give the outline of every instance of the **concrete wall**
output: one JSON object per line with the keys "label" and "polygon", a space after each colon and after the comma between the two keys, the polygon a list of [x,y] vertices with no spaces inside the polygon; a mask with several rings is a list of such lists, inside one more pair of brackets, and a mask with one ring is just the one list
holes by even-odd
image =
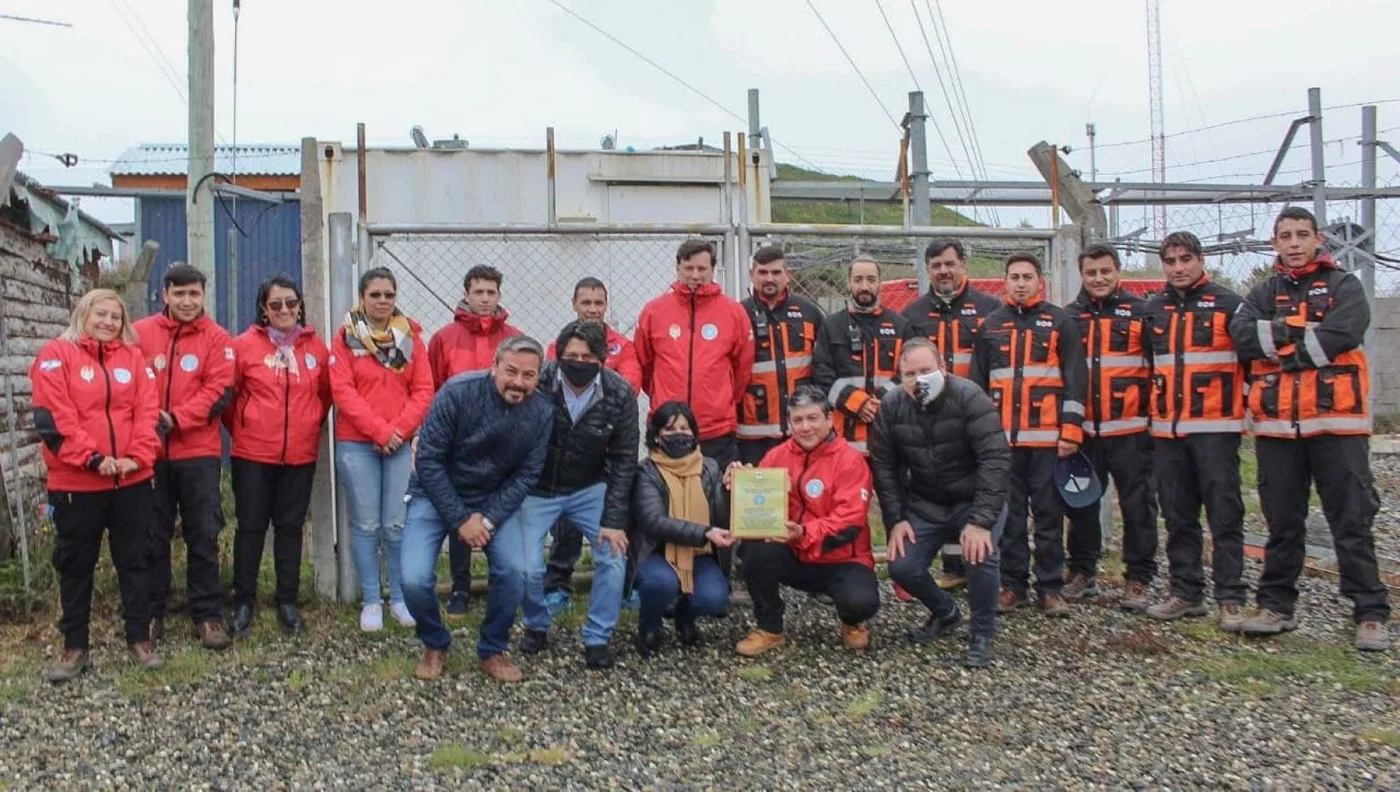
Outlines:
{"label": "concrete wall", "polygon": [[1374,314],[1372,318],[1373,337],[1367,351],[1373,371],[1373,392],[1374,410],[1376,415],[1400,414],[1400,298],[1382,298],[1377,300]]}

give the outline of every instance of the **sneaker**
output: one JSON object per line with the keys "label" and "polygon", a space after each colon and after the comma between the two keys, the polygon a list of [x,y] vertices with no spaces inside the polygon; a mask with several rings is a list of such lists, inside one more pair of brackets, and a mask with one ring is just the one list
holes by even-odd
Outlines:
{"label": "sneaker", "polygon": [[547,645],[548,633],[545,631],[526,629],[523,634],[520,643],[520,649],[521,653],[528,656],[537,654],[545,649]]}
{"label": "sneaker", "polygon": [[991,650],[992,640],[991,636],[979,635],[971,637],[967,654],[964,663],[967,668],[979,668],[988,666],[992,664],[992,655]]}
{"label": "sneaker", "polygon": [[638,590],[634,588],[628,597],[623,600],[622,609],[625,611],[631,611],[635,612],[640,610],[640,595]]}
{"label": "sneaker", "polygon": [[927,644],[949,633],[962,620],[960,611],[956,606],[951,614],[940,616],[931,613],[923,626],[908,631],[906,636],[909,643],[917,645]]}
{"label": "sneaker", "polygon": [[164,659],[155,649],[152,641],[142,641],[129,646],[129,654],[134,664],[146,670],[157,671],[164,667]]}
{"label": "sneaker", "polygon": [[1241,605],[1234,603],[1226,603],[1218,606],[1218,626],[1222,631],[1231,632],[1239,632],[1245,620],[1244,610]]}
{"label": "sneaker", "polygon": [[572,605],[572,600],[571,596],[568,592],[560,590],[556,590],[546,593],[544,601],[551,619],[556,619],[563,613],[571,609]]}
{"label": "sneaker", "polygon": [[416,621],[411,614],[408,609],[404,601],[390,603],[390,609],[391,615],[402,627],[412,628],[416,626]]}
{"label": "sneaker", "polygon": [[951,592],[963,588],[966,584],[966,576],[962,573],[949,573],[945,572],[937,578],[936,583],[940,589]]}
{"label": "sneaker", "polygon": [[65,649],[58,663],[43,672],[44,680],[55,684],[69,682],[88,670],[91,666],[90,654],[87,650],[73,649]]}
{"label": "sneaker", "polygon": [[737,653],[745,657],[756,657],[766,652],[779,647],[785,643],[785,636],[780,633],[771,633],[756,629],[736,645]]}
{"label": "sneaker", "polygon": [[426,649],[423,655],[412,674],[416,679],[429,682],[434,681],[440,677],[445,667],[446,651]]}
{"label": "sneaker", "polygon": [[1253,616],[1243,620],[1239,628],[1240,632],[1252,635],[1273,635],[1296,629],[1298,625],[1296,616],[1283,614],[1267,609],[1262,609]]}
{"label": "sneaker", "polygon": [[584,652],[586,669],[603,670],[613,667],[615,660],[615,655],[608,645],[596,645],[586,646]]}
{"label": "sneaker", "polygon": [[359,622],[361,631],[369,633],[378,632],[382,630],[384,625],[383,620],[383,608],[382,604],[363,604]]}
{"label": "sneaker", "polygon": [[870,643],[870,633],[866,624],[848,625],[842,623],[843,638],[846,648],[852,650],[864,650],[868,648]]}
{"label": "sneaker", "polygon": [[210,620],[197,625],[196,632],[202,646],[213,651],[222,651],[231,645],[232,641],[222,622],[218,620]]}
{"label": "sneaker", "polygon": [[1018,594],[1008,589],[1002,589],[998,597],[997,609],[998,613],[1008,613],[1029,604],[1027,597],[1023,594]]}
{"label": "sneaker", "polygon": [[1133,612],[1141,612],[1146,610],[1150,604],[1147,585],[1139,581],[1127,581],[1119,601],[1119,605],[1122,610]]}
{"label": "sneaker", "polygon": [[457,620],[464,619],[468,612],[469,592],[453,591],[450,596],[445,611],[446,618],[453,620]]}
{"label": "sneaker", "polygon": [[1362,651],[1386,652],[1390,646],[1390,639],[1386,624],[1378,621],[1363,621],[1357,625],[1355,636],[1355,648]]}
{"label": "sneaker", "polygon": [[916,601],[916,598],[901,586],[896,583],[893,584],[893,591],[896,598],[899,602],[906,603],[911,603]]}
{"label": "sneaker", "polygon": [[1164,621],[1176,620],[1185,617],[1199,617],[1208,615],[1208,609],[1204,602],[1191,602],[1173,595],[1163,601],[1146,608],[1146,614],[1152,619]]}
{"label": "sneaker", "polygon": [[505,653],[498,653],[482,660],[481,667],[486,674],[496,681],[504,683],[518,683],[523,681],[523,675],[519,668],[513,664]]}
{"label": "sneaker", "polygon": [[1079,601],[1095,598],[1101,595],[1096,575],[1085,574],[1076,572],[1071,572],[1062,589],[1062,595],[1066,600]]}
{"label": "sneaker", "polygon": [[1037,596],[1037,604],[1043,615],[1052,618],[1064,618],[1070,616],[1070,608],[1065,597],[1057,593],[1044,593]]}

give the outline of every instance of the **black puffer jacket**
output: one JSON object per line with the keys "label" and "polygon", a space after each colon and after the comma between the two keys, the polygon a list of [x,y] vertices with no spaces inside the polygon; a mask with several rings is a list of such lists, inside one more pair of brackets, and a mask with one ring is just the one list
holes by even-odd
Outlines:
{"label": "black puffer jacket", "polygon": [[870,455],[875,486],[886,526],[891,526],[912,514],[939,523],[961,508],[971,505],[968,521],[987,528],[993,527],[1007,501],[1011,454],[996,408],[990,398],[971,381],[949,375],[943,392],[928,407],[922,407],[901,387],[886,394],[870,432]]}
{"label": "black puffer jacket", "polygon": [[554,421],[544,468],[533,494],[546,497],[570,494],[601,482],[607,485],[601,525],[606,528],[627,530],[630,513],[629,499],[637,464],[636,450],[639,442],[639,417],[636,399],[628,382],[612,370],[602,369],[598,389],[575,423],[571,420],[557,373],[557,364],[550,362],[541,367],[539,390],[547,394],[554,406]]}
{"label": "black puffer jacket", "polygon": [[[711,514],[710,525],[705,525],[669,517],[669,493],[658,469],[650,459],[643,458],[638,466],[632,493],[632,518],[629,536],[629,590],[638,564],[666,543],[703,547],[708,542],[704,534],[712,527],[727,528],[729,523],[729,501],[718,464],[710,458],[704,459],[702,479]],[[716,557],[727,578],[731,566],[732,552],[730,548],[714,548]]]}

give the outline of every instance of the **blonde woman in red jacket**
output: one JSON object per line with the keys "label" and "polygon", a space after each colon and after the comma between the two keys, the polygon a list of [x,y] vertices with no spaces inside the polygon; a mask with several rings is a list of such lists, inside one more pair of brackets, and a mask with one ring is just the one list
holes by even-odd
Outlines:
{"label": "blonde woman in red jacket", "polygon": [[305,322],[302,292],[288,275],[278,274],[262,283],[257,296],[258,322],[235,339],[235,398],[223,419],[232,437],[231,469],[237,520],[234,547],[234,609],[230,628],[235,637],[246,636],[252,627],[259,570],[269,522],[274,532],[273,547],[278,621],[287,633],[305,631],[297,603],[304,525],[309,506],[321,431],[330,403],[327,347]]}
{"label": "blonde woman in red jacket", "polygon": [[329,365],[332,394],[336,410],[336,469],[346,496],[352,532],[352,554],[362,592],[361,630],[375,633],[383,628],[383,607],[380,584],[380,540],[384,541],[389,583],[391,612],[400,625],[411,626],[415,623],[403,601],[400,555],[406,510],[405,498],[412,467],[411,442],[426,414],[434,394],[433,377],[420,326],[396,308],[397,282],[391,270],[380,267],[364,272],[359,283],[360,302],[351,310],[334,337]]}
{"label": "blonde woman in red jacket", "polygon": [[121,298],[114,290],[95,289],[82,296],[73,310],[68,329],[41,349],[30,370],[35,428],[43,443],[49,503],[53,511],[56,539],[52,562],[58,574],[62,612],[58,627],[64,638],[64,655],[44,676],[55,684],[76,678],[90,667],[89,630],[94,573],[105,530],[120,590],[126,639],[134,662],[152,671],[164,665],[151,640],[147,571],[148,523],[154,506],[153,469],[159,446],[156,428],[159,412],[153,372],[147,367]]}

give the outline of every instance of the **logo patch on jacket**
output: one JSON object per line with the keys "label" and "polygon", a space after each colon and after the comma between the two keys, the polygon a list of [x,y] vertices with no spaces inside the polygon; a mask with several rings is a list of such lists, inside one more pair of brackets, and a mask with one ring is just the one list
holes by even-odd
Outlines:
{"label": "logo patch on jacket", "polygon": [[199,367],[199,360],[197,356],[193,354],[187,354],[182,356],[179,364],[181,369],[186,372],[193,372]]}
{"label": "logo patch on jacket", "polygon": [[79,376],[86,382],[92,382],[95,377],[95,370],[90,366],[84,366],[80,369]]}
{"label": "logo patch on jacket", "polygon": [[117,383],[125,385],[130,383],[132,379],[131,371],[125,368],[115,368],[112,373],[114,379]]}
{"label": "logo patch on jacket", "polygon": [[819,479],[815,478],[808,481],[805,487],[805,492],[808,497],[814,499],[820,497],[824,491],[825,487],[824,482]]}
{"label": "logo patch on jacket", "polygon": [[40,362],[39,367],[41,371],[47,372],[51,372],[59,369],[62,364],[60,360],[45,360]]}
{"label": "logo patch on jacket", "polygon": [[709,341],[715,340],[719,334],[718,328],[713,324],[706,323],[701,330],[701,335],[704,340]]}
{"label": "logo patch on jacket", "polygon": [[304,357],[305,365],[308,370],[314,370],[317,366],[317,361],[314,355],[308,352]]}
{"label": "logo patch on jacket", "polygon": [[152,362],[153,366],[158,371],[163,371],[166,367],[167,363],[164,353],[156,356]]}

